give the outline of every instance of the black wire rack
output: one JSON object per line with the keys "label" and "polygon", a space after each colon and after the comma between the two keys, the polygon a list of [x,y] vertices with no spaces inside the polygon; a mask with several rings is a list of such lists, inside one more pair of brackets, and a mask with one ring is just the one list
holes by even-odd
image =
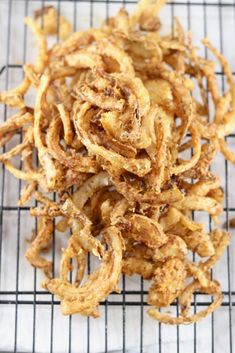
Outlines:
{"label": "black wire rack", "polygon": [[[234,239],[212,275],[221,280],[224,296],[222,307],[203,322],[185,327],[169,327],[153,321],[146,316],[147,305],[146,301],[147,287],[142,279],[130,279],[123,276],[120,284],[122,289],[121,294],[111,294],[107,300],[102,303],[101,318],[96,320],[78,317],[62,317],[59,311],[59,303],[53,295],[40,289],[40,272],[29,267],[24,258],[24,253],[27,246],[24,236],[29,235],[34,222],[29,216],[29,207],[17,207],[17,201],[23,183],[11,177],[2,166],[0,177],[0,326],[0,352],[77,352],[106,352],[151,353],[155,352],[180,353],[234,352],[235,320],[235,263],[232,256],[235,249]],[[35,9],[51,4],[55,6],[58,12],[68,15],[73,24],[74,30],[83,27],[95,26],[104,19],[117,11],[120,6],[124,6],[131,10],[135,7],[135,1],[126,0],[63,0],[59,1],[49,0],[0,0],[0,90],[5,90],[19,83],[23,76],[23,64],[28,61],[33,51],[29,32],[23,24],[23,18],[32,14]],[[204,0],[184,1],[170,1],[163,12],[163,23],[172,24],[174,16],[179,16],[186,30],[190,28],[201,38],[209,36],[221,52],[228,56],[235,72],[235,1]],[[215,163],[216,173],[221,177],[225,193],[224,210],[221,224],[228,226],[230,218],[235,216],[235,194],[233,186],[235,179],[235,168],[219,157]],[[200,294],[194,296],[192,307],[194,312],[209,304],[211,299]],[[0,121],[5,121],[12,111],[4,107],[0,107]],[[226,87],[223,72],[218,66],[217,75],[223,91]],[[54,234],[52,258],[56,264],[58,244]],[[235,141],[235,133],[226,138],[232,149]],[[176,302],[172,307],[173,313],[178,314],[178,306]],[[210,219],[204,219],[210,229],[211,223]],[[88,272],[93,264],[88,263]],[[209,56],[205,49],[203,55]]]}

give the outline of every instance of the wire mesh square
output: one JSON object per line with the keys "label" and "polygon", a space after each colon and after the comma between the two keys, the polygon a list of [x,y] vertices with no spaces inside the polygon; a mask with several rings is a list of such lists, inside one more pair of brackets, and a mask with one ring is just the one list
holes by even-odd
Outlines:
{"label": "wire mesh square", "polygon": [[[235,323],[235,263],[234,259],[235,241],[232,236],[230,246],[214,269],[212,274],[221,282],[224,295],[223,306],[211,316],[197,324],[180,327],[172,327],[156,323],[146,315],[147,305],[146,301],[147,287],[143,280],[136,277],[128,278],[123,276],[120,283],[121,294],[111,294],[101,307],[101,319],[90,319],[79,316],[65,317],[61,315],[57,298],[40,288],[42,277],[40,272],[30,267],[23,256],[27,247],[26,238],[30,236],[31,230],[35,225],[34,220],[29,215],[29,206],[20,208],[16,205],[22,184],[1,167],[0,182],[0,352],[56,352],[97,353],[101,352],[156,353],[180,353],[205,353],[214,352],[232,353],[234,349]],[[98,26],[107,17],[115,14],[119,8],[124,5],[131,12],[136,4],[134,0],[123,1],[119,0],[80,0],[76,1],[68,0],[59,1],[47,0],[0,0],[0,91],[13,87],[21,82],[23,75],[22,65],[26,62],[31,62],[36,56],[36,47],[34,39],[23,24],[23,17],[33,14],[34,10],[47,5],[53,5],[73,23],[73,30],[86,29],[92,26]],[[231,0],[222,1],[218,0],[176,0],[168,3],[162,12],[163,27],[171,28],[174,16],[179,17],[185,29],[192,29],[194,42],[200,46],[200,39],[207,36],[227,57],[235,73],[235,2]],[[234,188],[235,168],[218,155],[213,166],[213,171],[221,177],[222,185],[225,191],[224,210],[221,220],[221,225],[235,216],[235,193]],[[195,295],[192,305],[194,312],[208,304],[208,298],[201,295]],[[63,238],[55,235],[53,257],[56,266]],[[0,105],[0,122],[12,114],[12,110]],[[218,65],[217,73],[221,88],[226,89],[223,73]],[[233,149],[235,144],[235,134],[228,137],[229,146]],[[209,229],[210,220],[197,214],[198,220],[203,220]],[[172,314],[178,314],[178,307],[175,303],[172,307]],[[210,57],[209,53],[201,46],[201,54]]]}

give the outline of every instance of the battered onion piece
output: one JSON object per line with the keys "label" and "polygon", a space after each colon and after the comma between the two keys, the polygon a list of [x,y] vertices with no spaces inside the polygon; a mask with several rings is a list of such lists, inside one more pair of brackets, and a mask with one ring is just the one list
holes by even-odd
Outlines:
{"label": "battered onion piece", "polygon": [[83,183],[83,184],[73,195],[73,200],[75,204],[78,209],[82,210],[84,206],[88,200],[94,193],[96,191],[104,187],[112,185],[109,175],[105,172],[101,172],[93,176]]}
{"label": "battered onion piece", "polygon": [[21,191],[21,196],[18,202],[18,206],[24,206],[31,198],[36,189],[37,185],[37,183],[35,182],[31,182],[27,184],[26,184],[24,188]]}
{"label": "battered onion piece", "polygon": [[126,216],[126,223],[124,219],[121,225],[124,228],[123,233],[123,237],[130,237],[137,241],[141,242],[145,244],[150,248],[157,248],[167,242],[167,238],[162,229],[161,225],[157,222],[149,218],[142,215],[136,215]]}
{"label": "battered onion piece", "polygon": [[32,18],[26,16],[25,20],[25,24],[30,27],[30,28],[34,34],[38,41],[39,48],[39,52],[37,60],[35,66],[35,71],[38,73],[42,73],[45,68],[48,63],[48,61],[49,57],[47,47],[47,42],[44,34],[42,29],[40,29],[40,28]]}
{"label": "battered onion piece", "polygon": [[140,259],[133,257],[127,257],[129,258],[124,258],[122,262],[122,272],[125,274],[130,276],[134,274],[137,274],[143,277],[144,279],[149,280],[153,277],[155,268],[154,263],[151,262],[144,259]]}
{"label": "battered onion piece", "polygon": [[187,254],[187,246],[183,239],[182,239],[178,236],[173,235],[169,235],[168,238],[167,243],[163,245],[158,249],[156,249],[153,255],[153,261],[160,262],[164,262],[169,259],[174,258],[184,259]]}
{"label": "battered onion piece", "polygon": [[36,24],[40,27],[42,22],[43,24],[43,32],[47,35],[53,35],[57,33],[57,25],[59,29],[59,37],[63,40],[67,38],[71,33],[72,31],[72,27],[70,22],[63,16],[59,16],[59,19],[57,13],[54,7],[52,6],[46,6],[39,10],[35,11],[34,16],[36,20]]}
{"label": "battered onion piece", "polygon": [[3,162],[4,162],[20,154],[25,149],[33,145],[33,128],[31,127],[29,127],[26,133],[22,143],[19,144],[15,147],[14,147],[9,151],[2,154],[0,154],[0,161]]}
{"label": "battered onion piece", "polygon": [[[111,291],[115,289],[121,272],[122,260],[122,250],[123,246],[120,232],[114,227],[110,227],[105,232],[106,240],[110,246],[110,250],[105,254],[103,262],[101,266],[97,271],[90,275],[86,283],[81,286],[82,287],[77,288],[70,284],[57,279],[53,279],[45,283],[46,288],[58,296],[62,299],[62,312],[66,315],[77,313],[86,313],[96,308],[100,301],[102,301]],[[96,288],[100,288],[99,292]]]}
{"label": "battered onion piece", "polygon": [[103,247],[99,240],[93,237],[91,233],[91,223],[89,219],[78,209],[70,198],[67,198],[65,202],[62,206],[62,210],[69,219],[69,223],[72,229],[72,232],[77,235],[77,238],[84,251],[89,252],[91,251],[95,256],[102,257],[104,252]]}
{"label": "battered onion piece", "polygon": [[80,243],[79,243],[77,234],[73,234],[69,239],[67,248],[64,250],[61,258],[60,271],[60,276],[61,280],[69,282],[69,279],[68,274],[70,273],[71,269],[71,259],[74,259],[77,263],[77,270],[74,283],[75,286],[79,286],[79,285],[82,280],[83,279],[86,267],[86,253],[81,247]]}
{"label": "battered onion piece", "polygon": [[202,310],[197,313],[190,316],[182,317],[184,316],[178,317],[174,317],[168,314],[162,313],[157,310],[152,308],[148,310],[148,314],[153,318],[163,323],[172,325],[189,324],[197,322],[206,317],[212,313],[222,304],[223,298],[223,293],[218,293],[220,294],[216,294],[216,298],[215,299],[206,309]]}
{"label": "battered onion piece", "polygon": [[213,190],[217,189],[220,185],[220,183],[219,178],[213,178],[211,179],[202,179],[200,180],[196,183],[192,185],[190,185],[190,187],[188,190],[188,195],[195,195],[202,196],[206,196]]}
{"label": "battered onion piece", "polygon": [[16,178],[21,179],[27,181],[35,181],[39,183],[42,178],[42,174],[40,172],[36,172],[28,173],[18,169],[13,166],[11,162],[7,161],[8,162],[4,162],[5,168],[15,176]]}
{"label": "battered onion piece", "polygon": [[226,159],[232,163],[235,164],[235,153],[231,151],[230,150],[227,145],[225,141],[226,140],[220,139],[219,142],[220,149]]}
{"label": "battered onion piece", "polygon": [[154,278],[153,283],[149,290],[148,299],[148,303],[157,307],[169,306],[173,301],[180,293],[184,287],[184,282],[186,278],[186,270],[184,262],[177,258],[175,259],[170,259],[165,262],[161,267],[157,267],[154,273]]}
{"label": "battered onion piece", "polygon": [[132,25],[137,23],[140,25],[141,29],[147,30],[151,30],[158,29],[159,25],[158,19],[156,17],[161,8],[165,5],[166,1],[167,0],[162,0],[155,2],[156,1],[145,0],[141,0],[138,4],[135,11],[131,18],[131,21]]}
{"label": "battered onion piece", "polygon": [[10,141],[15,134],[15,132],[13,131],[8,133],[7,133],[2,137],[0,139],[0,148],[4,147],[7,143],[8,142]]}
{"label": "battered onion piece", "polygon": [[[227,145],[226,138],[235,129],[235,87],[232,72],[226,60],[206,38],[203,43],[212,53],[223,69],[228,84],[226,93],[221,93],[217,83],[215,62],[201,57],[192,41],[192,33],[185,34],[180,22],[176,19],[174,33],[162,35],[160,31],[161,23],[157,16],[166,0],[141,0],[131,16],[122,8],[115,17],[107,19],[100,28],[71,33],[71,24],[50,5],[35,12],[35,20],[28,17],[24,20],[38,40],[39,52],[35,63],[24,65],[24,79],[18,87],[0,93],[0,102],[17,109],[16,113],[0,125],[0,147],[4,147],[0,159],[7,171],[27,182],[21,192],[20,207],[33,198],[40,204],[30,209],[30,214],[38,219],[37,233],[25,255],[32,265],[43,270],[48,278],[43,286],[61,300],[62,312],[67,315],[76,313],[95,317],[99,316],[99,305],[111,291],[118,291],[117,285],[121,274],[138,275],[151,282],[147,302],[154,307],[149,310],[150,317],[169,324],[187,324],[196,322],[214,311],[223,300],[219,283],[211,279],[210,272],[229,244],[229,233],[214,228],[207,234],[204,224],[194,220],[192,212],[200,210],[216,219],[222,212],[223,192],[219,180],[209,169],[217,152],[221,151],[225,158],[234,163],[234,154]],[[55,217],[61,217],[55,228],[68,240],[61,254],[59,274],[52,275],[52,263],[42,256],[42,251],[50,249]],[[193,294],[198,291],[215,299],[207,308],[191,316],[190,311]],[[180,316],[175,318],[156,309],[171,305],[176,298],[180,305]],[[101,264],[96,270],[85,277],[87,258],[94,255]],[[34,107],[27,107],[25,97],[31,87],[36,94]],[[56,34],[62,41],[48,48],[46,35]],[[14,161],[22,159],[22,168],[18,170]],[[194,262],[188,261],[192,252],[198,254]],[[48,192],[54,192],[54,199],[49,197]],[[208,105],[208,94],[212,103]]]}
{"label": "battered onion piece", "polygon": [[186,242],[187,246],[190,250],[194,251],[200,255],[201,257],[205,257],[214,255],[215,251],[213,244],[209,235],[205,232],[202,224],[198,224],[183,215],[180,211],[175,208],[171,207],[166,213],[160,220],[160,224],[162,225],[164,231],[175,234],[179,236]]}
{"label": "battered onion piece", "polygon": [[65,152],[62,147],[60,143],[61,122],[57,117],[51,121],[48,131],[47,138],[47,144],[50,151],[51,156],[65,166],[65,167],[70,168],[77,172],[90,173],[95,173],[98,169],[97,163],[95,162],[94,158],[82,155],[79,156],[74,150],[70,150],[69,152]]}
{"label": "battered onion piece", "polygon": [[67,145],[72,145],[74,134],[72,127],[72,123],[70,117],[69,111],[67,111],[65,105],[61,103],[57,105],[58,111],[59,111],[61,120],[62,120],[64,132],[64,139]]}
{"label": "battered onion piece", "polygon": [[0,102],[5,104],[11,107],[16,108],[22,109],[25,108],[25,103],[23,97],[29,88],[30,84],[29,80],[26,78],[25,78],[21,85],[16,88],[13,89],[6,92],[4,92],[0,93]]}
{"label": "battered onion piece", "polygon": [[37,268],[43,269],[44,273],[45,271],[46,276],[51,277],[52,275],[51,270],[52,272],[52,265],[51,261],[49,261],[43,258],[40,254],[41,251],[47,248],[51,245],[50,244],[52,238],[53,228],[53,222],[52,220],[45,217],[46,218],[42,218],[39,228],[38,233],[33,241],[30,246],[25,255],[27,259],[31,264],[33,266]]}
{"label": "battered onion piece", "polygon": [[230,239],[230,235],[228,232],[220,231],[216,229],[217,230],[212,231],[211,233],[211,237],[215,250],[215,251],[214,255],[209,258],[208,260],[203,263],[200,264],[200,266],[203,271],[207,271],[213,267],[218,260],[222,255],[225,249],[229,244]]}
{"label": "battered onion piece", "polygon": [[179,174],[180,174],[192,168],[196,165],[199,160],[201,152],[200,134],[198,132],[192,125],[189,129],[192,135],[192,137],[194,152],[193,156],[192,156],[190,161],[186,162],[187,161],[180,161],[182,162],[178,165],[173,167],[171,171],[171,173],[176,175]]}
{"label": "battered onion piece", "polygon": [[211,215],[217,215],[221,213],[222,211],[222,207],[220,203],[219,203],[214,199],[209,197],[195,196],[186,196],[183,200],[178,203],[175,204],[175,207],[184,210],[184,209],[191,210],[197,210],[206,211]]}
{"label": "battered onion piece", "polygon": [[5,122],[0,125],[0,138],[1,138],[7,133],[9,133],[17,130],[20,128],[21,128],[28,123],[33,122],[34,118],[33,115],[28,112],[25,112],[22,110],[6,120]]}

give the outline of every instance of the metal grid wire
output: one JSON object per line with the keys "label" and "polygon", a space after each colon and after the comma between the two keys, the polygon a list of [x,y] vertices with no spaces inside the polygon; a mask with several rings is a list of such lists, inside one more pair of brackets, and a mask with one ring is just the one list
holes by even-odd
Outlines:
{"label": "metal grid wire", "polygon": [[[215,352],[232,353],[234,349],[235,321],[235,289],[234,282],[235,268],[231,253],[235,248],[234,240],[213,273],[222,283],[224,298],[222,308],[201,323],[182,327],[171,327],[153,322],[145,313],[147,308],[146,298],[147,288],[143,280],[138,278],[130,279],[123,276],[120,284],[122,289],[121,294],[113,294],[101,304],[101,318],[97,320],[78,317],[64,317],[60,314],[58,302],[54,296],[40,289],[41,274],[36,270],[29,267],[23,256],[27,245],[24,237],[29,234],[34,222],[29,216],[29,207],[16,207],[22,185],[7,173],[2,166],[0,177],[0,328],[0,352],[121,352],[137,353],[170,352],[200,353]],[[32,15],[34,10],[49,4],[54,5],[59,13],[63,12],[72,21],[74,29],[95,26],[105,18],[115,13],[121,5],[125,6],[132,11],[135,1],[105,0],[65,0],[61,1],[47,0],[0,0],[0,90],[8,89],[19,83],[23,76],[22,65],[31,58],[33,43],[30,35],[23,24],[23,16]],[[235,1],[204,0],[168,2],[163,17],[169,25],[175,16],[179,16],[186,30],[190,28],[201,38],[209,36],[218,48],[228,56],[234,71],[235,67]],[[225,192],[224,211],[221,224],[225,222],[228,229],[228,220],[235,215],[235,198],[233,184],[235,177],[234,168],[221,158],[215,162],[216,174],[220,175]],[[200,294],[195,294],[192,304],[194,312],[209,304],[211,299]],[[57,252],[60,246],[54,234],[52,256],[53,262],[57,262]],[[0,120],[6,120],[11,114],[11,110],[1,106],[0,111]],[[226,88],[223,72],[218,66],[217,73],[222,90]],[[228,142],[233,149],[235,140],[233,135],[228,136]],[[178,314],[178,306],[176,302],[172,307],[173,313]],[[211,225],[209,218],[204,218],[209,230]],[[210,55],[203,48],[205,57]],[[89,260],[88,272],[92,265]]]}

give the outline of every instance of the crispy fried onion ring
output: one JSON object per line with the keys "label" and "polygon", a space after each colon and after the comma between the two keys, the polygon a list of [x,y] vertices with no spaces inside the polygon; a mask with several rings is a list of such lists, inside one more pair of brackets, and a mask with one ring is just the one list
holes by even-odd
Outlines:
{"label": "crispy fried onion ring", "polygon": [[[131,16],[122,8],[117,15],[106,20],[100,28],[71,33],[71,23],[50,5],[35,12],[34,19],[27,17],[25,21],[37,39],[39,50],[35,63],[24,65],[24,80],[16,87],[0,93],[0,102],[18,110],[0,125],[0,161],[11,174],[25,181],[18,204],[20,208],[32,199],[36,200],[36,205],[30,208],[30,213],[38,221],[25,256],[31,265],[42,270],[47,277],[43,285],[49,292],[58,296],[61,301],[62,312],[66,315],[78,313],[95,317],[99,316],[99,304],[113,291],[118,291],[118,282],[121,274],[138,275],[151,282],[149,287],[147,301],[152,307],[148,312],[151,317],[167,324],[187,324],[196,322],[214,311],[223,300],[219,283],[210,277],[210,271],[221,256],[229,241],[229,234],[217,229],[218,218],[222,212],[223,193],[219,178],[213,174],[210,167],[217,153],[221,152],[227,160],[235,163],[234,153],[229,147],[227,138],[235,129],[235,84],[229,64],[207,38],[201,42],[221,65],[228,84],[226,92],[220,91],[215,72],[216,62],[199,56],[198,48],[193,45],[191,32],[186,34],[177,18],[174,32],[163,36],[160,31],[161,25],[158,15],[166,0],[141,0]],[[42,253],[52,248],[52,239],[59,240],[56,231],[63,233],[63,247],[58,268]],[[194,292],[200,292],[214,298],[207,308],[197,313],[189,314]],[[194,211],[212,216],[212,229],[208,233],[204,224],[197,221],[192,216]],[[158,310],[171,305],[177,299],[181,312],[177,318]],[[59,25],[57,37],[63,41],[49,47],[46,36],[56,34]],[[35,92],[35,105],[30,108],[27,103],[27,94]],[[100,265],[94,270],[86,264],[91,255]],[[194,262],[189,261],[191,252],[198,255]],[[208,121],[212,111],[215,117]],[[234,219],[229,224],[234,227]]]}
{"label": "crispy fried onion ring", "polygon": [[[88,277],[88,279],[84,284],[77,288],[68,282],[61,279],[53,279],[45,282],[44,286],[51,292],[59,296],[62,301],[62,312],[66,315],[73,313],[80,313],[84,315],[88,314],[95,317],[98,315],[97,307],[100,301],[104,300],[110,292],[116,289],[121,271],[122,265],[122,256],[123,242],[120,233],[116,227],[113,226],[106,229],[103,234],[105,240],[110,249],[105,252],[100,268]],[[96,291],[98,287],[100,290]]]}

